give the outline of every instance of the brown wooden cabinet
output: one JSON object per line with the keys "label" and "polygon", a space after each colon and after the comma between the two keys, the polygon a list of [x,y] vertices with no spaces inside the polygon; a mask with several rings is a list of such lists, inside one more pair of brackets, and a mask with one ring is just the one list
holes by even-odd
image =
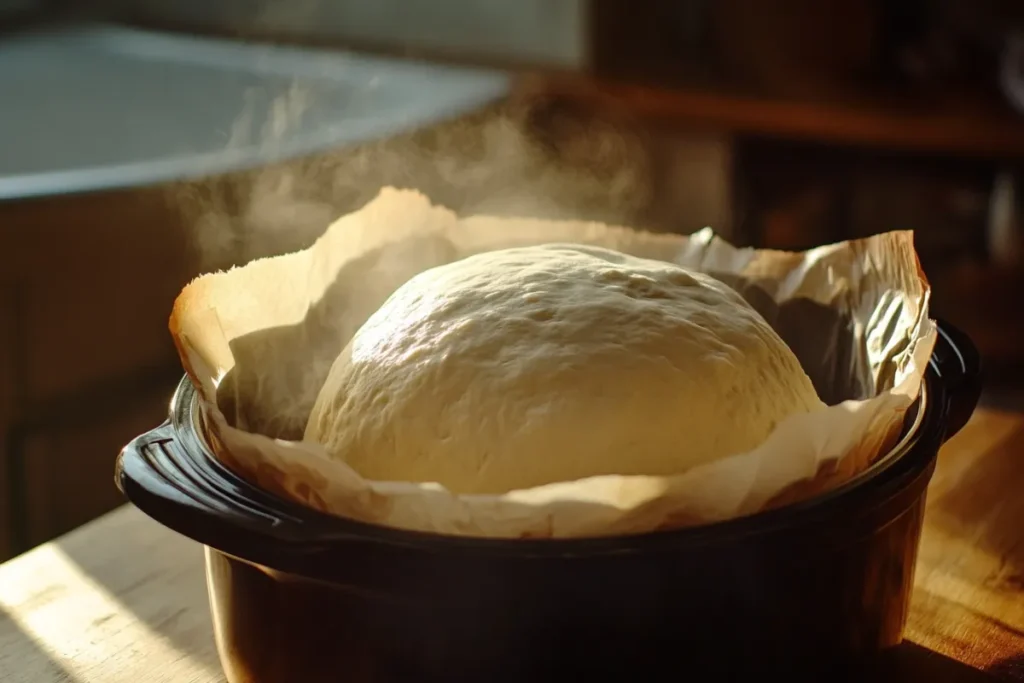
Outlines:
{"label": "brown wooden cabinet", "polygon": [[181,371],[165,324],[175,295],[196,271],[180,216],[166,200],[165,188],[118,191],[0,203],[0,434],[0,559],[64,532],[123,502],[112,481],[114,455],[128,439],[162,421],[175,378]]}

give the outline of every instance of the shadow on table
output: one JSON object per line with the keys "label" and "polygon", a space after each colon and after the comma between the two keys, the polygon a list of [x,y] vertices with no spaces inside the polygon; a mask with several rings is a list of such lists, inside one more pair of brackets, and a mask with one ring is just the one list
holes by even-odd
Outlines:
{"label": "shadow on table", "polygon": [[869,664],[861,671],[847,679],[847,683],[915,683],[919,682],[936,683],[992,683],[998,679],[988,674],[956,660],[905,640],[901,645],[885,653]]}
{"label": "shadow on table", "polygon": [[1018,681],[1024,681],[1024,653],[1001,659],[986,669],[1001,680]]}
{"label": "shadow on table", "polygon": [[71,673],[44,651],[28,633],[24,632],[15,620],[4,609],[0,608],[0,673],[3,681],[11,683],[80,683],[81,679]]}

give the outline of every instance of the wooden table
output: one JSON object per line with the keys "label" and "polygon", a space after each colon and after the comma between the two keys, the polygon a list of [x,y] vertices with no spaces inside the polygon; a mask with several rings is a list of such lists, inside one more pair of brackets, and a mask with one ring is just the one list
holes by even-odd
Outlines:
{"label": "wooden table", "polygon": [[[0,679],[6,683],[152,683],[156,682],[209,683],[224,681],[213,644],[200,546],[159,526],[131,507],[123,507],[61,538],[0,566]],[[980,409],[966,428],[944,448],[931,488],[906,643],[884,661],[871,681],[962,682],[993,680],[1024,681],[1024,414]]]}

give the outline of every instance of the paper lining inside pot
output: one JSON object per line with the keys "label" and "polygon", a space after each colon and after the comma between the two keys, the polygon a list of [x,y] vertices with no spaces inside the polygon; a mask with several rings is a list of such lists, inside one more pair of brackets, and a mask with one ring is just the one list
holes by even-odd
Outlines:
{"label": "paper lining inside pot", "polygon": [[[755,512],[828,490],[863,470],[896,440],[906,411],[917,396],[936,335],[928,314],[929,286],[919,266],[910,231],[892,232],[797,253],[735,248],[706,229],[690,236],[657,234],[594,223],[475,216],[461,219],[418,193],[388,188],[362,209],[337,220],[311,248],[196,279],[176,299],[170,327],[187,373],[195,384],[217,457],[259,486],[323,511],[368,522],[428,532],[493,537],[568,537],[614,535],[718,521]],[[300,441],[310,410],[333,362],[354,332],[393,291],[419,271],[483,251],[546,242],[573,242],[603,246],[638,256],[670,261],[714,275],[737,289],[768,320],[795,352],[829,409],[784,420],[760,447],[668,477],[605,475],[494,495],[456,495],[433,483],[368,481],[317,445]]]}

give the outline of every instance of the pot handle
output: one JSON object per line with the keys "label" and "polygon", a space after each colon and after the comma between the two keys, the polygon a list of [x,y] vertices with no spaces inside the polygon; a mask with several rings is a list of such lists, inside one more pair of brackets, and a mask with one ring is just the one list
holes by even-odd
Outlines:
{"label": "pot handle", "polygon": [[937,376],[944,391],[946,410],[947,427],[945,436],[946,440],[958,433],[969,420],[979,402],[983,380],[983,371],[981,357],[976,347],[966,334],[947,322],[937,319],[937,338],[929,364],[931,370]]}
{"label": "pot handle", "polygon": [[327,524],[324,514],[278,498],[252,485],[211,456],[206,455],[206,448],[193,431],[181,429],[173,417],[156,428],[137,437],[124,447],[116,459],[115,483],[129,501],[154,520],[200,543],[228,551],[236,550],[246,557],[258,557],[272,540],[275,548],[291,547],[304,556],[315,553],[324,541],[366,542],[362,535],[350,533],[348,527],[355,524],[334,519]]}
{"label": "pot handle", "polygon": [[137,437],[123,447],[116,460],[115,471],[115,483],[120,491],[133,503],[152,495],[161,495],[184,502],[193,497],[185,494],[186,489],[180,485],[182,481],[174,473],[180,473],[180,468],[170,466],[182,449],[176,442],[170,420],[166,420],[162,425]]}
{"label": "pot handle", "polygon": [[202,452],[200,443],[184,443],[182,439],[191,437],[177,429],[171,420],[167,420],[162,425],[139,436],[123,448],[116,461],[115,483],[130,502],[153,519],[204,544],[217,544],[225,537],[264,532],[291,521],[253,495],[239,478],[211,458],[196,459],[195,454]]}

